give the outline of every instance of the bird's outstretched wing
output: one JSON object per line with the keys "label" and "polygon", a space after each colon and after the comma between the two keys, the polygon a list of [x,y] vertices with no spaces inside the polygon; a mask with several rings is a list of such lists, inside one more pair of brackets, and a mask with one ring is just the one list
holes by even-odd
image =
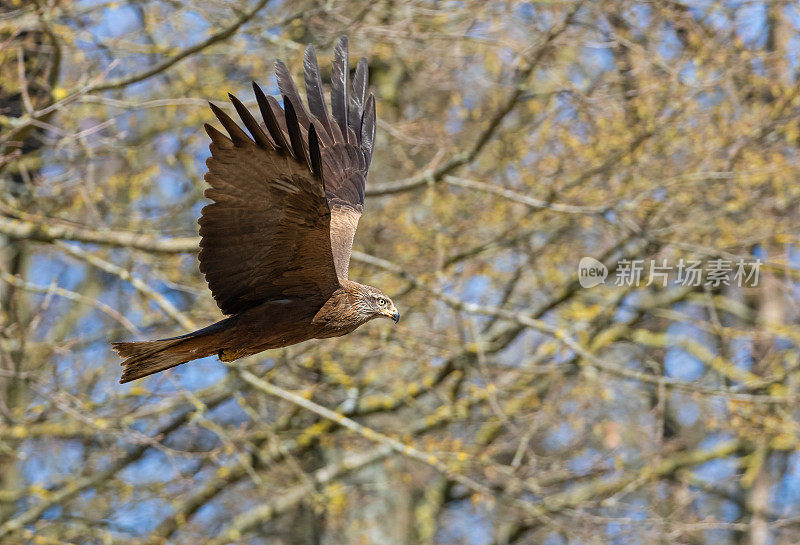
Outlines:
{"label": "bird's outstretched wing", "polygon": [[362,58],[358,63],[350,90],[347,40],[344,36],[336,43],[331,79],[331,117],[325,102],[314,46],[305,49],[304,70],[309,110],[307,110],[284,62],[275,61],[276,78],[285,104],[283,109],[273,97],[267,96],[254,82],[253,86],[263,123],[258,123],[239,100],[229,95],[249,135],[215,105],[211,108],[230,136],[226,136],[207,124],[206,129],[212,141],[206,181],[211,187],[204,194],[215,202],[205,207],[199,221],[201,238],[200,267],[219,306],[225,314],[234,314],[264,301],[295,297],[324,301],[339,285],[338,278],[347,278],[354,233],[363,208],[366,177],[374,147],[376,121],[374,95],[367,96],[367,60]]}
{"label": "bird's outstretched wing", "polygon": [[330,235],[331,216],[322,179],[323,162],[316,130],[301,128],[295,108],[303,105],[284,95],[284,111],[272,97],[266,98],[254,83],[266,133],[241,102],[229,95],[250,136],[221,110],[212,104],[213,111],[229,135],[225,135],[209,125],[204,126],[212,141],[205,180],[210,186],[204,194],[215,202],[203,208],[200,224],[200,270],[205,276],[217,304],[225,314],[235,314],[265,301],[289,298],[302,298],[322,304],[339,285],[332,253]]}
{"label": "bird's outstretched wing", "polygon": [[347,37],[341,37],[335,47],[331,75],[331,116],[326,105],[316,54],[312,45],[307,46],[304,58],[304,76],[309,110],[305,109],[287,67],[280,61],[276,61],[276,74],[280,91],[294,105],[300,105],[296,115],[301,128],[307,131],[314,126],[321,146],[322,170],[327,200],[331,211],[330,234],[333,257],[338,277],[347,278],[353,239],[363,208],[366,178],[373,152],[376,124],[375,100],[373,94],[367,95],[368,68],[366,59],[362,58],[357,65],[351,89]]}

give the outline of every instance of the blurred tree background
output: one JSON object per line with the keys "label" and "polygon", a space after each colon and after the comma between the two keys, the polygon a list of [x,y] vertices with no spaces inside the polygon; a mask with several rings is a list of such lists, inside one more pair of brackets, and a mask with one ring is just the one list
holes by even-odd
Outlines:
{"label": "blurred tree background", "polygon": [[[800,542],[800,329],[797,324],[800,215],[800,10],[793,0],[536,1],[308,0],[0,0],[0,543],[296,544],[795,544]],[[120,366],[107,341],[171,336],[220,319],[194,257],[208,141],[201,124],[212,119],[206,100],[223,105],[229,90],[252,106],[251,79],[277,94],[271,63],[281,57],[298,75],[304,46],[314,42],[326,73],[333,43],[342,33],[350,36],[352,62],[367,57],[381,123],[350,277],[385,289],[404,315],[398,326],[378,320],[341,339],[313,341],[224,365],[211,357],[129,385],[118,386]],[[756,260],[763,261],[758,286],[663,283],[614,286],[619,260]],[[585,290],[578,285],[577,267],[582,256],[596,257],[611,269],[606,284]]]}

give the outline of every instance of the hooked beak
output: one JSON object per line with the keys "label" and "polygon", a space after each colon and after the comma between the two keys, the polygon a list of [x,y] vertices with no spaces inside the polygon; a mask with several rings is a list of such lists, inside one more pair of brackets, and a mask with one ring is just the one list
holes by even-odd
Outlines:
{"label": "hooked beak", "polygon": [[378,312],[378,316],[387,318],[393,320],[395,324],[399,322],[400,315],[393,303],[390,307],[381,309]]}

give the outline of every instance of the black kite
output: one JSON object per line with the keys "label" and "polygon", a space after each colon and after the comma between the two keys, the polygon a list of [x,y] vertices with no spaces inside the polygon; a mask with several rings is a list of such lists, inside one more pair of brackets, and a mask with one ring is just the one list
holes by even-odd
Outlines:
{"label": "black kite", "polygon": [[252,83],[263,122],[259,123],[236,97],[228,95],[249,134],[213,103],[211,109],[226,130],[228,137],[206,123],[205,128],[211,140],[205,195],[215,202],[203,208],[200,220],[200,266],[214,298],[226,318],[203,329],[173,338],[141,342],[113,343],[113,348],[124,358],[121,384],[215,353],[223,361],[230,361],[271,348],[283,347],[310,339],[343,336],[372,319],[385,316],[397,322],[400,317],[391,300],[378,289],[348,280],[348,269],[353,239],[364,201],[366,178],[373,152],[376,124],[374,95],[367,96],[367,60],[359,60],[350,90],[347,39],[342,37],[335,46],[331,80],[331,116],[325,103],[320,75],[313,45],[305,50],[304,69],[308,111],[303,103],[288,70],[280,60],[275,63],[278,86],[283,98],[284,107]]}

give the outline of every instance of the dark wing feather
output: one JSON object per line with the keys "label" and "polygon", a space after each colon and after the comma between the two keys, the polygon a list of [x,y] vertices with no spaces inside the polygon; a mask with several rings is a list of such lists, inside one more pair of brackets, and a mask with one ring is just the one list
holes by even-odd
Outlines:
{"label": "dark wing feather", "polygon": [[363,114],[361,126],[361,148],[365,156],[367,169],[368,169],[372,158],[376,133],[376,112],[374,95],[370,93],[365,106],[365,110]]}
{"label": "dark wing feather", "polygon": [[245,106],[233,95],[228,93],[229,98],[237,111],[237,112],[258,146],[264,149],[268,149],[272,147],[272,144],[267,136]]}
{"label": "dark wing feather", "polygon": [[233,144],[240,147],[245,147],[249,145],[253,145],[253,142],[247,134],[224,112],[211,102],[209,102],[212,111],[222,124],[229,134]]}
{"label": "dark wing feather", "polygon": [[366,58],[361,58],[358,62],[353,80],[353,90],[349,102],[349,116],[348,121],[350,129],[355,133],[357,142],[361,142],[361,125],[366,98],[368,74],[368,64]]}
{"label": "dark wing feather", "polygon": [[286,122],[285,117],[285,113],[278,102],[275,98],[271,96],[267,96],[266,98],[269,109],[273,112],[273,117],[284,135],[285,135],[284,139],[288,142],[287,137],[288,139],[288,131]]}
{"label": "dark wing feather", "polygon": [[[210,186],[204,194],[215,202],[204,207],[200,221],[200,270],[205,276],[216,302],[225,314],[234,314],[266,301],[294,297],[321,304],[339,287],[330,239],[331,214],[321,179],[310,171],[302,140],[297,145],[276,149],[257,126],[252,128],[253,140],[224,112],[212,105],[212,109],[229,134],[230,138],[207,124],[206,129],[212,141],[206,181]],[[308,136],[312,164],[320,163],[319,144],[313,131]],[[286,121],[294,140],[300,131],[296,117]],[[251,128],[250,114],[234,101],[246,127]],[[292,100],[287,100],[287,117],[291,109]]]}
{"label": "dark wing feather", "polygon": [[278,148],[306,163],[313,175],[322,177],[330,213],[330,245],[338,277],[347,278],[351,249],[356,228],[363,208],[366,178],[374,147],[375,131],[375,98],[371,95],[367,99],[367,60],[360,59],[350,90],[347,38],[342,38],[335,45],[331,84],[331,116],[326,106],[317,60],[313,47],[307,48],[304,57],[304,73],[309,109],[305,108],[285,64],[277,60],[275,66],[279,89],[284,98],[284,112],[273,97],[265,96],[254,83],[257,100],[271,140]]}
{"label": "dark wing feather", "polygon": [[313,174],[319,179],[322,179],[322,164],[320,147],[319,143],[318,134],[314,125],[310,125],[308,136],[309,144],[309,155]]}
{"label": "dark wing feather", "polygon": [[284,105],[285,117],[287,128],[289,134],[292,151],[295,159],[299,161],[308,163],[306,159],[306,154],[304,149],[303,140],[295,109],[293,103],[288,97],[284,95]]}
{"label": "dark wing feather", "polygon": [[334,58],[332,66],[331,85],[331,100],[333,116],[340,129],[344,137],[344,142],[349,142],[348,111],[348,98],[347,100],[349,73],[349,62],[348,43],[347,38],[343,36],[338,41],[334,50]]}
{"label": "dark wing feather", "polygon": [[317,59],[313,45],[309,45],[306,49],[304,56],[304,74],[307,98],[311,114],[318,119],[328,136],[330,140],[334,140],[334,134],[332,130],[324,97]]}
{"label": "dark wing feather", "polygon": [[286,66],[282,61],[278,60],[275,63],[276,78],[280,92],[283,96],[288,96],[297,109],[296,114],[299,121],[303,127],[307,127],[310,123],[310,117],[304,106],[296,87]]}
{"label": "dark wing feather", "polygon": [[272,141],[278,151],[284,151],[290,149],[284,136],[284,132],[279,124],[269,100],[270,97],[266,97],[260,87],[254,81],[252,84],[259,108],[266,127],[272,139]]}

